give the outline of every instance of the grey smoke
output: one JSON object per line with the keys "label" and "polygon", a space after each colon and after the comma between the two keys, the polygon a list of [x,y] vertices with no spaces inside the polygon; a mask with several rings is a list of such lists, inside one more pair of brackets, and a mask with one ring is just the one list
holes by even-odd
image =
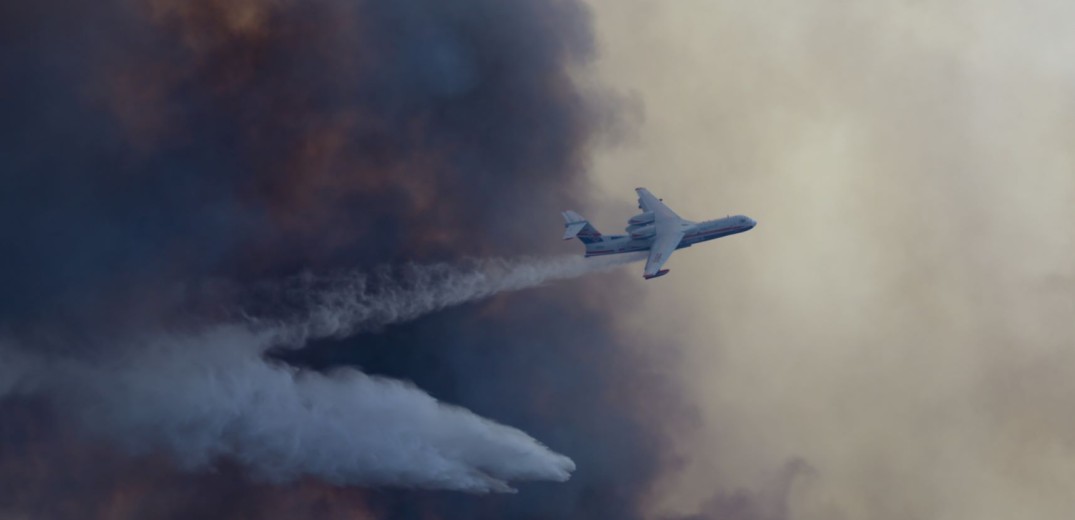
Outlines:
{"label": "grey smoke", "polygon": [[279,483],[310,475],[340,485],[421,487],[476,492],[511,492],[514,480],[566,481],[576,467],[570,458],[556,453],[522,431],[488,420],[460,407],[443,404],[410,383],[343,368],[321,374],[265,360],[265,351],[283,343],[296,348],[314,337],[339,336],[407,320],[451,306],[560,279],[571,278],[638,259],[630,256],[596,261],[570,258],[474,261],[466,265],[409,266],[401,270],[403,277],[392,279],[380,273],[374,290],[371,275],[356,273],[329,279],[306,278],[291,289],[309,287],[316,280],[321,290],[305,294],[309,307],[291,319],[274,322],[259,320],[218,324],[196,332],[158,333],[146,337],[117,339],[137,348],[123,348],[124,356],[96,360],[44,359],[8,344],[0,344],[0,393],[27,392],[48,395],[65,418],[72,420],[81,430],[112,441],[131,453],[166,452],[189,471],[208,468],[220,457],[230,457],[244,464],[256,478]]}

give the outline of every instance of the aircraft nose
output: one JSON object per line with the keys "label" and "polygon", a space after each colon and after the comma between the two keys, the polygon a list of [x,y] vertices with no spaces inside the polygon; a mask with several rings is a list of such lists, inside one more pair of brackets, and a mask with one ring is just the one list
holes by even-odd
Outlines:
{"label": "aircraft nose", "polygon": [[757,221],[752,218],[749,217],[747,218],[749,225],[750,228],[754,228],[757,224]]}

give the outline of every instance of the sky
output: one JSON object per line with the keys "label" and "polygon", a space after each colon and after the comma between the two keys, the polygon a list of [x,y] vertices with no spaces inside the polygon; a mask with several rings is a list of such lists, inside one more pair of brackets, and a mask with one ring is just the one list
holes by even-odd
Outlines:
{"label": "sky", "polygon": [[622,145],[595,154],[592,179],[601,199],[594,221],[614,223],[634,209],[624,198],[636,184],[648,187],[687,219],[746,213],[760,222],[753,231],[677,253],[667,265],[672,273],[638,293],[642,304],[630,326],[684,345],[679,371],[701,413],[700,425],[681,434],[680,448],[691,460],[685,468],[667,473],[652,500],[654,511],[689,514],[720,506],[722,492],[771,489],[792,465],[799,467],[784,500],[764,518],[1064,518],[1075,508],[1075,426],[1069,413],[1075,373],[1074,241],[1065,226],[1075,220],[1075,102],[1075,36],[1064,27],[1074,8],[1066,2],[778,2],[594,2],[599,48],[598,73],[636,103],[638,124]]}
{"label": "sky", "polygon": [[[1063,2],[930,2],[557,0],[553,1],[111,0],[95,3],[51,0],[0,6],[0,243],[8,244],[0,265],[0,518],[216,518],[752,520],[831,519],[1068,518],[1073,502],[1075,427],[1067,402],[1075,389],[1074,244],[1064,223],[1075,221],[1075,200],[1072,6]],[[560,241],[560,211],[573,208],[613,234],[637,211],[633,188],[645,185],[684,217],[700,220],[744,213],[759,221],[752,231],[675,253],[661,279],[642,281],[641,265],[579,264],[580,244]]]}

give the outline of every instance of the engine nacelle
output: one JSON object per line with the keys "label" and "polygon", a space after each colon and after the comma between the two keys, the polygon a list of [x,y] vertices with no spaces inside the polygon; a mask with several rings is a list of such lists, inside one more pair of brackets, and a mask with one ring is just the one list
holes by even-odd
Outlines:
{"label": "engine nacelle", "polygon": [[652,237],[656,234],[656,226],[652,224],[637,227],[633,226],[628,226],[628,231],[632,239],[644,239]]}
{"label": "engine nacelle", "polygon": [[655,216],[653,212],[645,212],[630,218],[628,222],[629,226],[636,226],[650,224],[654,222]]}

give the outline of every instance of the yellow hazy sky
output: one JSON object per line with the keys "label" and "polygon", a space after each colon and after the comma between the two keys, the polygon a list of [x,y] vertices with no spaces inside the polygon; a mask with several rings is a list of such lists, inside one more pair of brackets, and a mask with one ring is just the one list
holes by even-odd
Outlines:
{"label": "yellow hazy sky", "polygon": [[639,314],[625,318],[625,330],[644,330],[682,349],[679,374],[702,419],[698,427],[677,432],[688,466],[671,472],[653,493],[653,515],[695,513],[716,490],[764,490],[790,461],[803,460],[812,470],[799,473],[787,498],[788,518],[836,520],[1072,518],[1075,513],[1075,130],[1075,2],[1057,1],[634,0],[593,0],[600,55],[591,72],[633,103],[637,119],[621,141],[596,149],[592,167],[597,194],[590,217],[603,230],[616,231],[634,210],[633,187],[645,185],[685,217],[700,220],[743,212],[760,222],[755,230],[679,252],[669,260],[670,276],[642,284]]}

